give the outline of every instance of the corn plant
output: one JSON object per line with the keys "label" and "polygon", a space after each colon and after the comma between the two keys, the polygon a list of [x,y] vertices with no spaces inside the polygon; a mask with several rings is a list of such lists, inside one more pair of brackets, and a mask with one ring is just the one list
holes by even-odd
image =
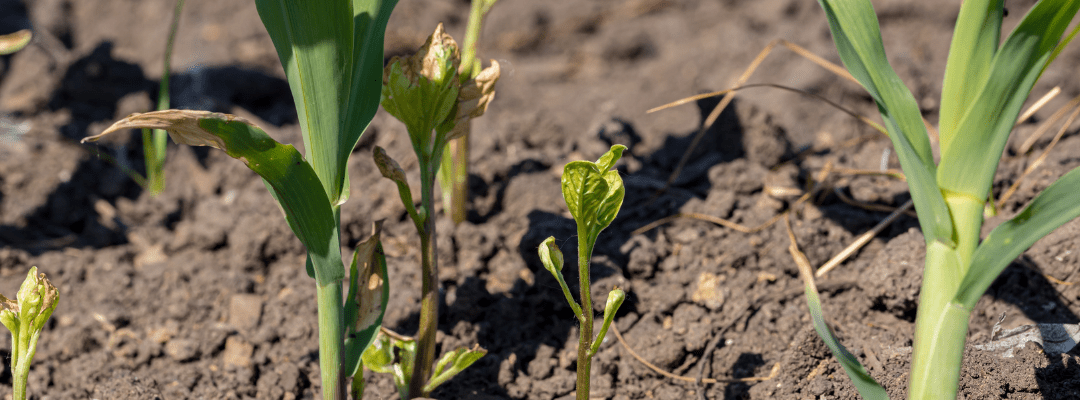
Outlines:
{"label": "corn plant", "polygon": [[[499,76],[499,65],[495,62],[471,79],[462,79],[458,72],[460,56],[456,43],[440,24],[418,52],[407,58],[393,57],[385,67],[381,104],[388,113],[404,123],[419,162],[421,198],[420,207],[416,207],[403,170],[381,147],[375,147],[374,159],[382,175],[396,183],[402,201],[419,234],[421,242],[421,310],[414,359],[408,362],[412,371],[405,384],[409,392],[402,397],[421,397],[430,394],[435,348],[435,336],[438,318],[438,267],[437,263],[434,184],[447,143],[466,132],[458,127],[466,126],[470,119],[481,116],[494,96],[494,86]],[[480,355],[487,352],[477,348]]]}
{"label": "corn plant", "polygon": [[618,171],[612,169],[626,147],[616,144],[596,162],[574,161],[565,166],[561,181],[564,199],[577,225],[578,249],[578,261],[580,304],[575,301],[561,271],[564,265],[564,258],[553,237],[547,238],[540,246],[538,252],[544,266],[556,279],[580,324],[579,335],[576,390],[576,399],[589,400],[591,368],[591,359],[598,351],[619,307],[625,299],[625,292],[617,287],[610,292],[605,304],[603,322],[597,336],[593,338],[593,307],[591,295],[590,260],[598,236],[615,218],[623,202],[625,189]]}
{"label": "corn plant", "polygon": [[[926,259],[917,315],[909,399],[955,398],[970,315],[977,301],[1007,265],[1040,238],[1080,214],[1080,202],[1074,196],[1080,188],[1080,169],[1073,169],[1041,192],[1017,215],[995,228],[987,237],[979,242],[985,204],[990,195],[992,180],[1010,132],[1031,89],[1046,67],[1077,32],[1062,37],[1080,5],[1077,0],[1043,0],[1034,5],[1004,42],[1000,44],[1003,0],[967,0],[962,3],[948,57],[942,92],[939,128],[941,151],[940,161],[935,163],[928,136],[915,100],[886,60],[877,18],[869,0],[818,0],[825,11],[838,52],[848,70],[863,85],[878,106],[905,173],[926,242]],[[885,398],[884,392],[840,346],[827,329],[818,329],[866,398]],[[811,297],[812,311],[817,298]]]}
{"label": "corn plant", "polygon": [[32,38],[32,34],[30,30],[25,29],[10,34],[0,35],[0,55],[8,55],[20,50],[28,44]]}
{"label": "corn plant", "polygon": [[59,302],[59,292],[44,274],[37,274],[37,268],[32,266],[16,295],[16,300],[12,300],[0,295],[0,322],[11,332],[12,342],[11,365],[14,400],[25,400],[27,381],[32,360],[35,354],[40,334]]}
{"label": "corn plant", "polygon": [[[448,142],[448,149],[442,157],[442,165],[439,171],[438,180],[442,193],[444,209],[456,224],[465,220],[466,214],[465,206],[468,196],[468,184],[469,136],[471,132],[471,125],[468,121],[464,121],[455,128],[464,133]],[[473,0],[467,25],[462,56],[459,71],[460,78],[463,83],[478,76],[482,69],[481,61],[476,55],[476,49],[483,18],[491,8],[497,0]]]}
{"label": "corn plant", "polygon": [[[316,281],[318,307],[320,372],[324,399],[345,399],[345,377],[357,375],[362,352],[374,339],[385,309],[388,290],[385,265],[381,251],[371,251],[366,261],[354,254],[350,275],[350,295],[343,300],[342,285],[345,269],[340,252],[340,206],[348,199],[350,191],[346,171],[348,157],[377,110],[380,98],[384,30],[396,0],[333,0],[302,2],[274,0],[256,0],[257,10],[274,44],[288,79],[295,103],[307,154],[303,156],[292,146],[276,142],[261,129],[240,117],[202,111],[168,110],[132,115],[116,123],[101,134],[84,140],[95,140],[108,133],[131,128],[165,129],[175,143],[215,147],[242,161],[262,178],[272,196],[277,200],[290,227],[307,249],[306,270]],[[362,379],[353,378],[353,389],[362,386]]]}

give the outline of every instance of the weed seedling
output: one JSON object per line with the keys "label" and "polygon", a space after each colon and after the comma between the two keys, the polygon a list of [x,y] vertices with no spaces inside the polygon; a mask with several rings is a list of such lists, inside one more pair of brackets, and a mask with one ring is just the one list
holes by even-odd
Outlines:
{"label": "weed seedling", "polygon": [[[887,61],[877,20],[870,0],[818,0],[825,11],[838,52],[849,72],[861,83],[877,104],[907,180],[926,243],[926,260],[918,308],[909,395],[911,399],[955,399],[970,316],[977,301],[1009,263],[1045,235],[1080,214],[1080,203],[1074,196],[1080,189],[1080,169],[1073,169],[1036,196],[1020,213],[997,227],[979,243],[985,208],[1000,157],[1022,106],[1041,73],[1078,31],[1062,36],[1080,7],[1077,0],[1043,0],[1034,5],[1004,42],[999,44],[1004,9],[1002,0],[967,0],[962,3],[949,53],[942,92],[939,128],[941,155],[936,163],[917,103]],[[885,391],[871,378],[852,355],[842,348],[825,325],[809,271],[802,271],[807,280],[807,294],[816,329],[836,355],[865,398],[886,398]]]}
{"label": "weed seedling", "polygon": [[37,268],[32,266],[16,295],[16,300],[12,300],[0,295],[0,321],[11,332],[12,342],[11,362],[14,400],[25,400],[27,381],[32,360],[35,354],[40,334],[59,302],[59,293],[55,286],[46,278],[45,274],[37,274]]}
{"label": "weed seedling", "polygon": [[539,255],[544,266],[557,280],[568,302],[580,323],[577,369],[576,396],[578,400],[589,400],[591,359],[597,353],[616,312],[625,298],[625,292],[616,286],[609,294],[604,309],[604,317],[599,334],[593,337],[593,308],[591,296],[590,262],[593,249],[599,233],[612,223],[621,207],[624,197],[625,189],[618,171],[612,169],[626,147],[621,145],[614,145],[597,162],[575,161],[565,165],[561,181],[564,200],[577,225],[580,304],[575,301],[561,271],[564,265],[564,258],[553,237],[547,238],[539,247]]}
{"label": "weed seedling", "polygon": [[[434,387],[432,370],[435,351],[435,336],[438,318],[438,268],[437,261],[434,187],[441,159],[448,141],[462,135],[465,131],[458,128],[473,118],[481,116],[494,96],[494,86],[499,76],[499,67],[496,63],[480,72],[474,79],[462,80],[458,72],[460,57],[456,42],[444,30],[441,23],[418,52],[407,58],[393,57],[384,69],[381,104],[387,112],[405,124],[408,133],[420,166],[421,204],[417,209],[402,169],[381,147],[375,147],[374,159],[383,176],[395,182],[401,199],[421,238],[422,294],[420,320],[414,359],[409,367],[413,370],[405,383],[408,390],[406,397],[427,396]],[[477,356],[453,358],[468,363],[445,371],[459,371],[487,352],[482,349],[475,349]]]}
{"label": "weed seedling", "polygon": [[[304,158],[294,147],[276,142],[257,126],[237,116],[202,111],[168,110],[132,115],[114,124],[100,135],[83,139],[92,141],[108,133],[131,128],[164,129],[176,143],[217,148],[238,159],[263,178],[270,193],[280,205],[288,225],[307,249],[306,270],[316,281],[318,307],[320,369],[323,399],[345,400],[345,378],[358,375],[361,353],[375,338],[385,310],[388,291],[385,264],[381,251],[368,251],[366,258],[354,253],[349,282],[350,295],[343,299],[344,266],[340,252],[340,206],[350,197],[346,168],[349,156],[379,106],[385,25],[397,0],[330,0],[303,2],[256,0],[256,8],[275,46],[293,94],[307,154]],[[353,393],[362,387],[362,379],[353,379]],[[372,246],[378,247],[377,231]]]}

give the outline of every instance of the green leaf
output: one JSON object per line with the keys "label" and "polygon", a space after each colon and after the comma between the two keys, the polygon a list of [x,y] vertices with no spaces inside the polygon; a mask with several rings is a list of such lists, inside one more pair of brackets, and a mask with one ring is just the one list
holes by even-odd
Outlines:
{"label": "green leaf", "polygon": [[342,204],[349,197],[347,165],[349,155],[370,123],[379,107],[382,83],[385,29],[389,18],[398,0],[352,0],[353,21],[351,79],[348,101],[345,109],[349,110],[345,116],[339,138],[339,151],[337,168],[344,181],[344,187],[339,200],[334,204]]}
{"label": "green leaf", "polygon": [[982,199],[987,198],[992,180],[1009,135],[1023,104],[1065,31],[1080,7],[1079,0],[1042,0],[1032,8],[993,57],[987,78],[980,84],[963,88],[978,94],[960,121],[958,129],[949,146],[943,146],[937,179],[942,189]]}
{"label": "green leaf", "polygon": [[626,295],[622,289],[615,287],[608,295],[604,308],[603,321],[601,328],[589,351],[590,356],[595,355],[599,350],[600,346],[603,342],[607,332],[618,310],[625,299]]}
{"label": "green leaf", "polygon": [[939,124],[938,128],[941,148],[948,148],[956,134],[961,118],[971,107],[975,100],[976,92],[969,88],[982,86],[988,77],[992,58],[998,48],[1000,36],[1003,7],[1003,0],[971,0],[962,2],[949,52],[942,91]]}
{"label": "green leaf", "polygon": [[1080,190],[1080,168],[1076,168],[1061,177],[1032,200],[1018,215],[996,227],[976,249],[972,259],[972,266],[962,281],[955,297],[956,301],[969,309],[973,307],[978,300],[995,279],[1010,263],[1038,240],[1058,227],[1080,215],[1080,200],[1075,196]]}
{"label": "green leaf", "polygon": [[290,227],[305,246],[314,266],[316,281],[321,287],[344,279],[344,266],[341,260],[338,232],[330,203],[313,169],[293,146],[276,142],[261,129],[243,118],[227,114],[185,110],[165,110],[133,115],[113,124],[101,134],[83,139],[83,142],[99,140],[102,136],[121,130],[146,128],[166,130],[175,142],[192,146],[209,146],[225,151],[229,156],[239,159],[264,179],[281,208]]}
{"label": "green leaf", "polygon": [[567,285],[561,272],[564,265],[564,258],[562,252],[555,243],[555,237],[549,237],[543,241],[538,250],[542,262],[544,266],[557,280],[564,294],[568,303],[572,308],[576,316],[580,319],[585,319],[581,311],[581,306],[576,303]]}
{"label": "green leaf", "polygon": [[297,109],[308,157],[334,205],[339,204],[349,195],[344,192],[347,159],[377,108],[377,93],[381,90],[378,78],[381,74],[383,34],[386,22],[397,1],[330,0],[305,2],[281,0],[255,0],[258,12],[274,44],[288,79]]}
{"label": "green leaf", "polygon": [[363,365],[377,373],[388,373],[392,375],[396,386],[402,399],[406,399],[408,395],[409,378],[411,378],[416,350],[416,340],[397,340],[380,334],[374,342],[362,354]]}
{"label": "green leaf", "polygon": [[389,298],[389,284],[386,261],[380,239],[382,220],[374,223],[373,236],[357,245],[350,268],[350,281],[349,290],[344,310],[346,331],[344,365],[343,370],[351,376],[360,372],[360,359],[363,352],[374,340],[380,328]]}
{"label": "green leaf", "polygon": [[451,352],[445,354],[440,359],[437,364],[431,379],[422,389],[425,395],[430,393],[439,386],[444,383],[487,354],[487,350],[476,345],[471,349],[459,348]]}
{"label": "green leaf", "polygon": [[813,325],[818,334],[842,366],[863,399],[872,400],[888,399],[888,395],[883,387],[874,380],[860,363],[857,358],[853,355],[840,343],[826,323],[824,319],[820,300],[817,292],[811,285],[806,285],[805,290],[808,306],[812,319]]}
{"label": "green leaf", "polygon": [[596,238],[615,218],[623,202],[625,191],[620,175],[617,171],[608,171],[618,160],[626,147],[616,144],[596,162],[574,161],[566,164],[562,177],[562,190],[564,199],[573,217],[578,225],[578,233],[587,236],[587,244],[595,243]]}
{"label": "green leaf", "polygon": [[940,241],[951,245],[954,241],[949,212],[935,180],[936,170],[927,133],[914,98],[887,61],[876,16],[869,0],[818,0],[827,15],[832,34],[840,57],[850,73],[861,83],[877,104],[907,179],[920,223],[927,241]]}

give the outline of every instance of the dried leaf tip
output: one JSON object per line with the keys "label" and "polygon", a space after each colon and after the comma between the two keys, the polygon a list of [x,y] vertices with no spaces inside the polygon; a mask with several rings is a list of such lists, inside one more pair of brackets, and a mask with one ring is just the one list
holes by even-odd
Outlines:
{"label": "dried leaf tip", "polygon": [[210,146],[218,149],[225,150],[225,143],[221,138],[201,127],[199,122],[204,119],[210,119],[223,120],[227,122],[239,122],[254,126],[250,121],[235,115],[204,111],[170,109],[166,110],[143,113],[135,113],[115,123],[100,134],[82,139],[82,143],[96,141],[108,134],[125,129],[162,129],[167,131],[175,143],[193,146]]}

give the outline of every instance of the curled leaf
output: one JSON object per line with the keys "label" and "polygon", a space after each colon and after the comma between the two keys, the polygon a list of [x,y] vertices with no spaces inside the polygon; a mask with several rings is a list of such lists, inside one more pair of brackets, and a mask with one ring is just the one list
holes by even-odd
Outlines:
{"label": "curled leaf", "polygon": [[546,269],[556,277],[560,274],[564,264],[564,258],[562,253],[558,246],[555,243],[555,237],[549,237],[539,246],[539,256]]}
{"label": "curled leaf", "polygon": [[458,95],[461,84],[457,76],[457,71],[460,57],[458,47],[451,36],[445,33],[441,23],[435,31],[415,54],[405,58],[393,57],[384,69],[381,103],[385,110],[406,125],[415,148],[433,153],[431,131],[451,117],[457,102]]}
{"label": "curled leaf", "polygon": [[490,60],[491,64],[488,68],[483,69],[476,77],[463,83],[458,95],[458,105],[455,117],[454,127],[447,136],[447,140],[454,139],[464,136],[469,132],[469,121],[483,115],[494,97],[496,84],[501,74],[500,64],[495,60]]}
{"label": "curled leaf", "polygon": [[423,209],[417,210],[404,172],[400,165],[387,154],[383,148],[375,146],[373,153],[374,160],[381,174],[386,178],[390,179],[397,185],[399,192],[399,196],[408,213],[418,227],[422,225],[426,218],[426,214]]}
{"label": "curled leaf", "polygon": [[604,310],[604,317],[602,326],[590,349],[590,354],[595,355],[598,351],[614,318],[617,311],[625,299],[626,295],[622,289],[615,287],[608,295]]}
{"label": "curled leaf", "polygon": [[29,43],[32,37],[31,31],[27,29],[24,29],[13,33],[4,35],[0,35],[0,55],[5,55],[13,53],[22,49]]}
{"label": "curled leaf", "polygon": [[475,344],[472,349],[459,348],[451,352],[444,354],[437,363],[435,370],[431,379],[423,388],[423,394],[427,395],[440,385],[465,369],[487,354],[487,350],[482,348]]}
{"label": "curled leaf", "polygon": [[174,142],[191,146],[207,146],[223,150],[227,150],[223,139],[200,126],[199,122],[204,119],[218,119],[230,122],[239,122],[253,126],[255,125],[244,118],[229,114],[190,110],[177,110],[172,109],[145,113],[135,113],[115,123],[100,134],[82,139],[83,143],[96,141],[108,134],[125,129],[165,129]]}

